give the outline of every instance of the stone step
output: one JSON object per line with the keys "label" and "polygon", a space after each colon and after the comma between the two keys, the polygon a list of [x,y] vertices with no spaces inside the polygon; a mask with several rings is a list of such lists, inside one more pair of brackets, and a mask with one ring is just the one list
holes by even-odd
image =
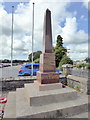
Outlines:
{"label": "stone step", "polygon": [[86,112],[83,112],[85,113],[80,113],[80,114],[69,117],[70,118],[88,118],[88,114],[90,113]]}
{"label": "stone step", "polygon": [[39,91],[52,90],[57,89],[61,89],[62,88],[62,84],[59,82],[60,83],[48,84],[42,84],[37,81],[34,81],[34,83]]}
{"label": "stone step", "polygon": [[9,92],[7,99],[7,102],[5,106],[5,111],[4,118],[16,118],[16,92],[15,91],[13,92]]}
{"label": "stone step", "polygon": [[16,114],[17,118],[28,118],[26,117],[31,118],[56,118],[61,117],[61,118],[78,114],[88,111],[88,99],[86,98],[82,98],[82,97],[77,99],[63,102],[57,103],[53,103],[48,105],[38,106],[30,106],[26,99],[25,95],[25,91],[24,88],[19,88],[18,90],[17,88],[16,95],[16,109],[17,107]]}
{"label": "stone step", "polygon": [[26,99],[25,92],[24,88],[17,88],[16,91],[16,117],[23,114],[23,115],[28,111],[25,109],[28,109],[27,105],[28,107],[29,105]]}
{"label": "stone step", "polygon": [[25,84],[25,94],[27,97],[28,103],[29,101],[30,106],[36,106],[47,105],[53,103],[57,103],[66,101],[73,100],[77,99],[78,95],[77,97],[77,92],[73,89],[68,87],[64,88],[57,89],[44,91],[40,91],[36,88],[35,84]]}

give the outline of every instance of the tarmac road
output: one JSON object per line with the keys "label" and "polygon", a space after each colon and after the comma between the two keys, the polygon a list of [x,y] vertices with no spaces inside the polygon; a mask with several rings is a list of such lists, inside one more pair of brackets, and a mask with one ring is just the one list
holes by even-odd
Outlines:
{"label": "tarmac road", "polygon": [[0,79],[4,78],[8,78],[12,77],[15,78],[13,77],[18,77],[18,71],[20,70],[21,66],[22,65],[17,65],[19,66],[14,66],[10,67],[12,66],[8,67],[0,68]]}

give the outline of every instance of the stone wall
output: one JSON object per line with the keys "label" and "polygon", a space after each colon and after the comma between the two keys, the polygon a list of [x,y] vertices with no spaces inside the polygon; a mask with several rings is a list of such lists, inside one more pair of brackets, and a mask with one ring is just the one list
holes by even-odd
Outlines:
{"label": "stone wall", "polygon": [[[24,87],[24,84],[27,83],[33,83],[34,81],[35,79],[36,81],[36,76],[34,77],[30,77],[27,76],[23,77],[18,77],[14,78],[2,79],[0,82],[1,87],[0,85],[1,90],[0,88],[0,90],[4,92],[5,91],[14,91],[17,89],[15,88],[20,88]],[[67,81],[65,77],[66,76],[61,76],[60,74],[60,80],[59,78],[60,82],[61,82],[66,85]]]}
{"label": "stone wall", "polygon": [[[60,75],[60,77],[59,81],[63,84],[67,85],[75,89],[80,92],[85,93],[87,92],[87,86],[88,82],[87,84],[87,78],[84,78],[71,75],[68,75],[67,78],[63,75]],[[20,77],[18,78],[8,79],[0,81],[0,85],[3,85],[1,86],[0,87],[2,88],[0,90],[5,91],[13,91],[17,89],[15,88],[19,88],[24,87],[25,82],[26,83],[33,83],[34,81],[35,79],[36,81],[36,77],[32,78],[28,77]]]}
{"label": "stone wall", "polygon": [[85,69],[87,70],[78,69],[75,68],[71,69],[71,75],[74,75],[75,76],[87,78],[88,76],[88,74],[89,70]]}
{"label": "stone wall", "polygon": [[73,88],[82,93],[88,94],[87,93],[87,84],[88,78],[85,78],[72,75],[68,75],[67,78],[67,85]]}
{"label": "stone wall", "polygon": [[24,87],[24,84],[27,83],[33,83],[36,78],[23,77],[19,77],[17,78],[13,78],[0,81],[0,84],[3,86],[0,86],[2,91],[14,91],[17,89],[15,88],[20,88]]}

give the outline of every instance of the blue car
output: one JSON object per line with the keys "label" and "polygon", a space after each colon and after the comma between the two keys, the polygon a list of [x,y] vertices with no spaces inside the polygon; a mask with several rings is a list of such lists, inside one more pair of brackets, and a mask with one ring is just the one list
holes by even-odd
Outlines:
{"label": "blue car", "polygon": [[[24,65],[23,65],[19,71],[18,76],[31,76],[32,70],[32,64],[26,64]],[[36,72],[39,71],[39,64],[33,64],[33,76],[36,76]],[[56,72],[59,72],[57,73],[62,74],[62,72],[57,69],[56,68]]]}

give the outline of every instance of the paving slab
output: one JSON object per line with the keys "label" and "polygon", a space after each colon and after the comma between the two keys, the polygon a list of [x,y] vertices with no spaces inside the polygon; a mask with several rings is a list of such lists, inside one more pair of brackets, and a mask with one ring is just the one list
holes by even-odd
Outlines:
{"label": "paving slab", "polygon": [[7,99],[7,102],[5,106],[5,113],[4,118],[16,118],[16,93],[14,92],[9,92]]}

